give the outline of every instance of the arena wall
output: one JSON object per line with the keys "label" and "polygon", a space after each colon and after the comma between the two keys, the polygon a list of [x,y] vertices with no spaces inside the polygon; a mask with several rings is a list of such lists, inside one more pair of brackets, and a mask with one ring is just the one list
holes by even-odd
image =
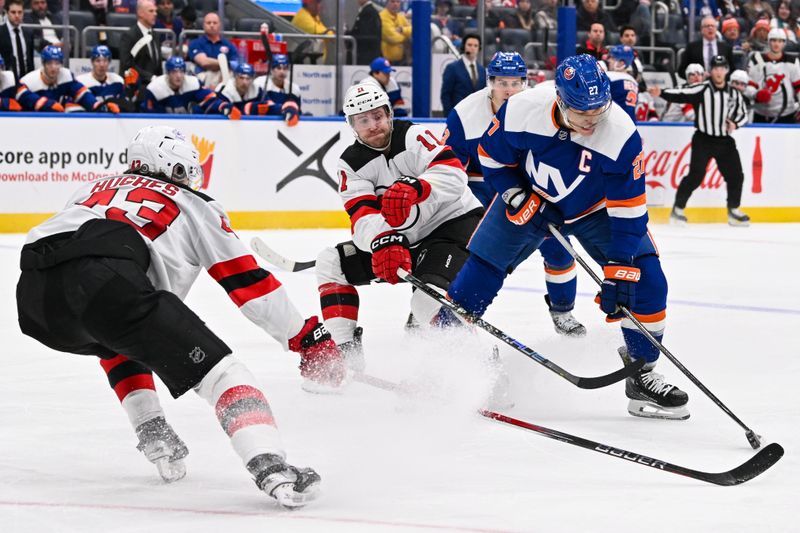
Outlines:
{"label": "arena wall", "polygon": [[[172,124],[191,138],[199,150],[206,175],[205,192],[220,201],[231,214],[232,223],[239,229],[349,227],[337,191],[336,163],[342,150],[355,139],[343,119],[303,119],[297,127],[289,128],[282,121],[265,118],[247,118],[234,122],[223,118],[171,115],[128,117],[19,113],[3,116],[0,131],[0,232],[23,232],[62,208],[78,184],[125,170],[125,145],[140,127],[156,123]],[[800,126],[749,126],[734,134],[742,157],[745,181],[742,205],[755,222],[800,222]],[[689,125],[641,124],[650,215],[654,222],[666,221],[678,182],[688,169],[693,128]],[[693,222],[725,222],[725,184],[712,161],[702,186],[692,197],[687,213]],[[424,120],[434,134],[441,136],[444,130],[443,120]]]}

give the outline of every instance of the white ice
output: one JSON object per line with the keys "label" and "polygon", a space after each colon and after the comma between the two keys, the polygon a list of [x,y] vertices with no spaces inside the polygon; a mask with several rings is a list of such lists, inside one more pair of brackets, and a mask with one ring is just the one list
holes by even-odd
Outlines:
{"label": "white ice", "polygon": [[[726,488],[643,467],[483,419],[474,414],[487,386],[473,352],[460,346],[409,339],[403,331],[410,292],[407,286],[371,286],[360,290],[369,374],[422,387],[423,392],[409,399],[353,382],[341,397],[315,396],[301,391],[297,360],[245,319],[211,278],[203,274],[186,301],[258,376],[277,419],[292,463],[316,467],[323,477],[323,497],[300,512],[280,510],[249,479],[208,405],[191,393],[175,401],[159,388],[167,417],[189,446],[187,478],[168,486],[160,482],[155,469],[135,448],[136,439],[96,359],[53,352],[18,332],[14,297],[22,235],[0,235],[0,336],[4,343],[0,380],[0,532],[129,532],[404,531],[727,532],[754,533],[800,531],[795,513],[798,502],[800,415],[797,387],[800,376],[800,282],[800,225],[772,225],[740,229],[719,225],[653,226],[670,286],[666,346],[743,421],[767,439],[783,444],[787,455],[765,474],[743,485]],[[622,383],[594,391],[580,390],[515,351],[503,349],[516,401],[511,416],[695,469],[722,472],[753,455],[742,430],[663,356],[659,371],[690,394],[691,419],[684,421],[643,420],[628,416]],[[586,339],[566,340],[555,335],[542,297],[544,285],[541,258],[536,254],[513,275],[485,318],[576,375],[601,375],[621,366],[616,351],[622,340],[617,325],[607,325],[592,300],[595,288],[590,278],[580,272],[576,315],[590,330]],[[320,247],[348,239],[346,230],[257,232],[276,249],[297,259],[312,259]],[[320,312],[313,271],[293,274],[275,271],[304,315]],[[255,232],[240,232],[247,242]]]}

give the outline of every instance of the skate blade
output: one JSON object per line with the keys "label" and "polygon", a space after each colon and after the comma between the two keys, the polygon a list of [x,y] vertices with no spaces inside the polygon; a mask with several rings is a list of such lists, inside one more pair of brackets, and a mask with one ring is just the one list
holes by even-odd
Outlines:
{"label": "skate blade", "polygon": [[688,221],[684,221],[670,216],[669,223],[671,225],[680,227],[684,227],[688,225]]}
{"label": "skate blade", "polygon": [[183,460],[170,461],[168,457],[165,456],[153,461],[156,466],[161,477],[167,483],[171,483],[182,479],[186,474],[186,467]]}
{"label": "skate blade", "polygon": [[639,400],[630,400],[628,407],[629,414],[639,417],[657,419],[680,420],[685,420],[689,418],[690,414],[686,406],[674,408],[666,408],[653,403]]}
{"label": "skate blade", "polygon": [[732,227],[749,227],[751,222],[747,221],[738,221],[730,219],[728,221],[728,225]]}
{"label": "skate blade", "polygon": [[569,338],[580,338],[585,337],[587,333],[586,328],[582,326],[571,330],[567,330],[559,328],[558,326],[554,326],[556,333],[562,336]]}
{"label": "skate blade", "polygon": [[318,498],[320,482],[311,483],[303,492],[296,492],[292,483],[285,483],[275,488],[271,495],[282,506],[289,509],[294,509],[302,507]]}

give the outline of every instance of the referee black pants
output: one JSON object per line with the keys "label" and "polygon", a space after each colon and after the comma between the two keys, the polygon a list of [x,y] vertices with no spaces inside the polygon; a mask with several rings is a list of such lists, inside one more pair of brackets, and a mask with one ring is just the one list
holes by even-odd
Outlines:
{"label": "referee black pants", "polygon": [[731,136],[715,137],[696,131],[693,136],[689,173],[680,183],[675,197],[675,207],[684,209],[693,191],[701,185],[706,172],[706,168],[711,158],[715,159],[719,170],[727,185],[727,205],[728,209],[740,207],[744,177],[740,157],[734,140]]}

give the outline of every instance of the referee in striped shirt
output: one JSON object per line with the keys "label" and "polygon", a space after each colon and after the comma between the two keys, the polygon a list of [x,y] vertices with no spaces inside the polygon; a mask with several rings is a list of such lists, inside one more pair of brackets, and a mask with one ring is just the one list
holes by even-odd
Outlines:
{"label": "referee in striped shirt", "polygon": [[659,96],[668,102],[693,104],[695,111],[694,125],[696,130],[692,138],[692,148],[689,172],[679,185],[670,218],[675,222],[683,224],[687,222],[684,209],[693,191],[702,183],[709,160],[713,157],[722,176],[727,184],[728,224],[735,226],[749,226],[749,217],[739,209],[744,179],[740,157],[734,140],[730,135],[734,130],[745,125],[748,117],[746,106],[741,93],[729,85],[726,79],[729,68],[727,59],[719,54],[711,59],[709,80],[687,87],[662,90],[656,86],[648,90],[654,96]]}

